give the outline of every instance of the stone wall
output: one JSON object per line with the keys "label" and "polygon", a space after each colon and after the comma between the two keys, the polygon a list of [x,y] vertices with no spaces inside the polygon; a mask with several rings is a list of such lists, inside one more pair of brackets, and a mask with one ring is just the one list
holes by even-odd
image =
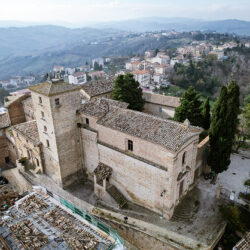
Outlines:
{"label": "stone wall", "polygon": [[0,168],[4,167],[6,163],[7,157],[9,157],[8,150],[8,144],[7,140],[6,133],[5,129],[0,129]]}
{"label": "stone wall", "polygon": [[30,140],[26,137],[22,135],[15,130],[14,129],[12,130],[14,141],[15,139],[15,145],[17,152],[18,159],[25,157],[26,159],[26,164],[28,169],[35,172],[36,173],[43,173],[43,163],[41,157],[41,150],[40,146],[36,145]]}
{"label": "stone wall", "polygon": [[32,103],[31,97],[28,97],[26,100],[22,101],[22,103],[24,111],[26,121],[30,121],[35,119],[34,111]]}
{"label": "stone wall", "polygon": [[24,95],[22,96],[8,106],[7,108],[11,123],[11,125],[14,125],[25,122],[25,115],[23,107],[22,102],[28,96]]}
{"label": "stone wall", "polygon": [[[48,97],[40,95],[37,93],[32,92],[32,99],[35,112],[35,116],[37,121],[39,136],[44,148],[43,153],[44,153],[45,171],[57,184],[64,187],[74,182],[82,176],[82,168],[80,158],[78,154],[79,140],[77,136],[77,129],[76,110],[81,106],[81,95],[78,90]],[[55,99],[59,98],[60,105],[55,105]],[[42,103],[39,102],[39,97],[42,97]],[[44,117],[41,116],[43,111]],[[46,132],[44,128],[44,127],[46,127]],[[49,146],[46,144],[49,143]]]}
{"label": "stone wall", "polygon": [[145,99],[144,112],[147,113],[166,119],[169,118],[173,118],[174,116],[175,108],[179,106],[180,102],[180,99],[177,97],[167,96],[156,94],[145,92],[143,94],[143,98]]}

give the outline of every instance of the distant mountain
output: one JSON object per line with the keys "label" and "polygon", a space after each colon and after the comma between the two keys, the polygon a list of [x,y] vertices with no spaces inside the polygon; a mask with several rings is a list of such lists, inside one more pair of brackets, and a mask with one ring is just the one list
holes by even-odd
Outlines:
{"label": "distant mountain", "polygon": [[64,48],[66,49],[79,43],[87,43],[93,41],[97,41],[113,35],[115,36],[120,33],[111,29],[108,30],[104,29],[86,28],[71,29],[59,26],[46,25],[44,26],[38,26],[22,27],[0,28],[0,59],[9,56],[26,55],[32,53],[39,53],[43,50],[48,50],[53,51]]}
{"label": "distant mountain", "polygon": [[182,18],[176,18],[154,17],[145,18],[130,20],[111,22],[102,23],[91,25],[91,27],[106,28],[111,28],[129,31],[140,32],[150,31],[169,30],[173,29],[177,31],[192,31],[196,30],[205,31],[214,31],[224,33],[234,33],[238,35],[250,35],[250,22],[246,21],[239,20],[233,19],[225,20],[207,21],[198,19]]}

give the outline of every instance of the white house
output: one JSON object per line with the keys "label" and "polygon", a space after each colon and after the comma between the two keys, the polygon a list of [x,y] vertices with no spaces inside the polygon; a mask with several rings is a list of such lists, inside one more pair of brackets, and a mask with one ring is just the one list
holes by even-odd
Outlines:
{"label": "white house", "polygon": [[142,87],[146,87],[150,84],[151,80],[151,76],[149,72],[150,71],[144,70],[135,70],[137,71],[133,71],[132,74],[134,75],[134,79],[139,82]]}
{"label": "white house", "polygon": [[77,72],[73,74],[68,76],[69,82],[71,84],[83,84],[87,82],[87,77],[85,72]]}
{"label": "white house", "polygon": [[59,65],[55,65],[53,69],[54,72],[60,72],[64,70],[64,67]]}

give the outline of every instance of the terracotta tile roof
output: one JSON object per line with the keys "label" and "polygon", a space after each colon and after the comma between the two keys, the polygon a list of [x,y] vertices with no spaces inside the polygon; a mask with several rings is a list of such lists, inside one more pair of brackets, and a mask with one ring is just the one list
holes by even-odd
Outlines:
{"label": "terracotta tile roof", "polygon": [[157,104],[165,106],[173,107],[175,108],[179,106],[180,104],[180,98],[171,96],[166,96],[158,94],[149,93],[147,92],[143,92],[143,98],[144,98],[146,102]]}
{"label": "terracotta tile roof", "polygon": [[18,124],[19,125],[14,125],[13,128],[15,130],[19,133],[23,135],[25,137],[30,140],[36,145],[38,145],[40,143],[38,131],[37,124],[35,120],[34,121],[30,121]]}
{"label": "terracotta tile roof", "polygon": [[98,98],[97,100],[89,101],[82,105],[80,109],[78,111],[87,115],[93,116],[96,117],[101,117],[106,114],[109,110],[111,106],[114,106],[122,108],[127,108],[128,104],[126,103],[113,100],[104,98]]}
{"label": "terracotta tile roof", "polygon": [[5,114],[0,114],[0,129],[9,127],[10,125],[10,121],[8,113],[3,113]]}
{"label": "terracotta tile roof", "polygon": [[72,84],[69,84],[62,81],[57,81],[59,82],[46,82],[36,85],[30,87],[29,89],[34,92],[47,96],[51,96],[59,94],[66,92],[74,91],[81,88],[80,86]]}
{"label": "terracotta tile roof", "polygon": [[133,71],[132,74],[149,74],[149,71],[145,70],[135,70],[137,71]]}
{"label": "terracotta tile roof", "polygon": [[100,95],[106,93],[112,92],[114,88],[114,80],[112,79],[110,80],[106,80],[92,81],[85,83],[82,87],[82,88],[85,92],[86,93],[91,97]]}
{"label": "terracotta tile roof", "polygon": [[180,123],[168,120],[163,119],[150,115],[140,112],[114,107],[112,107],[107,114],[99,119],[97,123],[110,128],[130,135],[135,136],[148,141],[154,143],[158,144],[172,151],[176,151],[189,139],[195,135],[199,134],[202,130],[198,128]]}
{"label": "terracotta tile roof", "polygon": [[76,72],[72,75],[75,77],[81,76],[87,74],[84,72]]}

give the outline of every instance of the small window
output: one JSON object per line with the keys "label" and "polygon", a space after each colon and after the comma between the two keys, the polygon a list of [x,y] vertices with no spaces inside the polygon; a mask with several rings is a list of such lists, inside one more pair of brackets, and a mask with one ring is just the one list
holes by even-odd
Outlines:
{"label": "small window", "polygon": [[162,107],[159,107],[159,112],[162,113]]}
{"label": "small window", "polygon": [[48,127],[44,126],[44,132],[47,132],[47,128]]}
{"label": "small window", "polygon": [[128,149],[129,151],[133,151],[133,141],[132,140],[128,140]]}
{"label": "small window", "polygon": [[39,165],[39,161],[36,157],[36,163],[38,167]]}
{"label": "small window", "polygon": [[44,112],[42,110],[41,113],[42,118],[44,118]]}
{"label": "small window", "polygon": [[60,101],[59,98],[56,98],[55,101],[55,105],[58,106],[60,105]]}
{"label": "small window", "polygon": [[47,147],[49,148],[50,146],[49,140],[46,140]]}
{"label": "small window", "polygon": [[186,152],[184,152],[182,158],[182,164],[183,166],[186,162]]}
{"label": "small window", "polygon": [[86,124],[89,125],[89,120],[90,119],[86,118]]}
{"label": "small window", "polygon": [[42,99],[43,98],[39,97],[39,103],[42,104]]}

